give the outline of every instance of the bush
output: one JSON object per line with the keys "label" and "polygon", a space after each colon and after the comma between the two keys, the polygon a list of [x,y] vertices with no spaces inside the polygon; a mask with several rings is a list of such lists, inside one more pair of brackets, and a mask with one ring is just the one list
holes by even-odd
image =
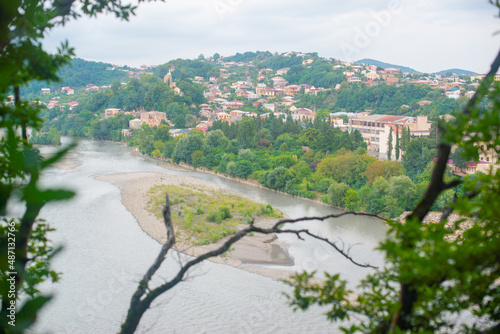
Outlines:
{"label": "bush", "polygon": [[227,207],[221,207],[219,210],[220,213],[223,220],[226,219],[232,218],[232,216],[229,208]]}
{"label": "bush", "polygon": [[243,212],[243,217],[246,223],[249,224],[252,222],[253,218],[252,213],[247,210],[245,210],[244,214]]}
{"label": "bush", "polygon": [[227,207],[222,207],[216,211],[212,211],[207,214],[207,219],[209,222],[222,223],[223,220],[227,219],[232,218],[232,216],[229,208]]}
{"label": "bush", "polygon": [[220,211],[212,211],[207,214],[207,219],[209,222],[220,223],[223,221],[223,217],[221,215]]}

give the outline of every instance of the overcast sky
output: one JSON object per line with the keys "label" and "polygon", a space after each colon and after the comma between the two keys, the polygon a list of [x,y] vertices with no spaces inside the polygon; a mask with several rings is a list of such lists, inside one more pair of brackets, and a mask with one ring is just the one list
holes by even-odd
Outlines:
{"label": "overcast sky", "polygon": [[486,72],[500,47],[500,22],[497,9],[486,0],[307,0],[167,0],[163,3],[142,3],[136,13],[128,22],[122,22],[109,15],[93,19],[82,18],[52,32],[46,39],[46,47],[51,51],[66,38],[76,50],[77,57],[116,64],[133,66],[162,64],[177,58],[196,58],[199,54],[212,55],[216,52],[226,56],[245,51],[259,51],[283,52],[287,51],[318,52],[320,56],[346,60],[370,58],[394,64],[408,66],[423,72],[433,72],[453,68],[460,68],[482,73]]}

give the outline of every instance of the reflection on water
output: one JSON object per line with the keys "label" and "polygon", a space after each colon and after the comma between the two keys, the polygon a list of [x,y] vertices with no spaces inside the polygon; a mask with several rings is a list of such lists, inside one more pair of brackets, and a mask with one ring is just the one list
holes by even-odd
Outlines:
{"label": "reflection on water", "polygon": [[[195,172],[170,171],[130,154],[130,149],[123,145],[83,140],[76,149],[78,166],[72,170],[53,168],[44,175],[43,183],[77,190],[76,197],[67,202],[50,204],[40,213],[58,230],[50,235],[56,244],[64,245],[64,250],[53,262],[55,269],[64,273],[61,282],[53,285],[47,284],[43,289],[56,295],[53,300],[43,311],[35,333],[116,333],[126,312],[130,298],[139,280],[159,251],[159,244],[142,231],[133,217],[121,203],[119,189],[108,183],[95,180],[94,176],[105,174],[156,171],[187,175],[214,182],[260,202],[269,203],[286,213],[289,217],[314,216],[329,214],[334,210],[323,205],[279,194],[212,175]],[[142,332],[153,333],[311,333],[337,332],[316,307],[308,312],[292,313],[281,292],[290,290],[285,285],[277,281],[228,266],[206,262],[190,273],[191,278],[163,296],[144,317],[140,327]],[[297,226],[308,228],[324,237],[348,244],[360,243],[352,251],[352,256],[376,265],[381,265],[381,256],[372,250],[385,235],[385,227],[378,220],[351,216],[325,223],[305,222]],[[317,240],[298,241],[293,236],[279,236],[290,245],[289,252],[294,257],[296,270],[325,270],[342,273],[344,277],[355,282],[369,271],[353,265]],[[161,271],[157,283],[166,279],[174,273],[179,258],[175,255],[171,257]]]}

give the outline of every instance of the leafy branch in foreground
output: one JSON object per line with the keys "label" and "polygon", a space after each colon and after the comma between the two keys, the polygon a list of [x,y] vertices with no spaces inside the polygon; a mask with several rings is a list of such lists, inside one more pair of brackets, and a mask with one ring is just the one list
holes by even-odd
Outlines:
{"label": "leafy branch in foreground", "polygon": [[[51,29],[81,15],[94,16],[100,13],[111,13],[125,20],[133,13],[136,6],[119,0],[11,0],[0,2],[0,177],[0,270],[0,333],[16,333],[25,331],[34,323],[38,312],[49,299],[38,292],[35,286],[49,277],[56,279],[57,275],[49,269],[49,258],[53,253],[51,247],[47,242],[46,234],[50,229],[36,218],[44,205],[52,201],[70,199],[74,192],[58,189],[41,189],[38,184],[40,177],[45,170],[61,159],[75,145],[71,145],[57,152],[52,158],[43,158],[38,150],[28,142],[29,130],[35,132],[41,129],[43,121],[40,115],[42,108],[39,103],[27,102],[21,95],[21,88],[27,86],[32,81],[58,81],[57,70],[69,62],[74,53],[68,42],[62,42],[56,53],[52,54],[43,49],[42,40]],[[12,217],[19,214],[9,211],[8,202],[13,200],[21,203],[24,207],[18,217]],[[19,298],[19,293],[26,293],[29,297],[24,298],[21,305]],[[146,1],[137,0],[137,4]]]}
{"label": "leafy branch in foreground", "polygon": [[343,256],[354,264],[361,267],[368,268],[376,268],[366,263],[359,263],[350,256],[349,251],[326,238],[318,236],[305,229],[298,229],[296,230],[284,228],[284,224],[292,224],[307,221],[323,221],[329,219],[339,218],[348,215],[358,215],[375,217],[374,215],[362,213],[350,212],[346,212],[319,217],[307,217],[295,219],[287,219],[281,220],[276,223],[270,228],[262,228],[255,226],[253,220],[249,226],[239,231],[224,242],[221,246],[214,250],[199,256],[181,265],[176,275],[170,280],[155,288],[149,286],[152,279],[158,269],[160,268],[168,253],[173,247],[175,243],[175,234],[171,217],[169,197],[167,192],[166,197],[166,202],[163,212],[164,221],[167,231],[167,241],[162,247],[158,256],[151,267],[148,270],[140,282],[136,291],[132,297],[127,316],[122,326],[121,331],[122,334],[134,333],[143,315],[150,306],[153,301],[162,294],[168,291],[187,278],[188,270],[207,259],[221,255],[229,250],[232,245],[250,233],[273,234],[295,234],[299,239],[304,240],[304,235],[320,240],[328,244]]}

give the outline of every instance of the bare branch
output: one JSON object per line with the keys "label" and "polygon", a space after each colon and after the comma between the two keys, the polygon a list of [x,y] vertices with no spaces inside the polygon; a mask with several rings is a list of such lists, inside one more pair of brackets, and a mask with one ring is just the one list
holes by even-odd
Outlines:
{"label": "bare branch", "polygon": [[443,191],[446,190],[453,188],[463,183],[463,181],[461,180],[454,180],[444,184],[443,187]]}
{"label": "bare branch", "polygon": [[[456,193],[455,192],[453,200],[449,207],[448,207],[444,210],[440,220],[440,224],[441,223],[448,219],[449,217],[453,212],[452,204],[456,203],[456,202],[458,198]],[[470,199],[471,199],[478,195],[478,193],[476,192],[469,192],[465,194],[464,195],[463,197]]]}
{"label": "bare branch", "polygon": [[360,264],[349,255],[351,246],[346,252],[344,242],[341,247],[337,246],[336,243],[312,233],[306,229],[302,229],[294,230],[281,228],[286,224],[293,224],[306,221],[323,221],[329,219],[342,217],[348,215],[355,215],[382,218],[372,214],[352,212],[345,212],[318,217],[306,217],[295,219],[288,219],[280,220],[270,228],[262,228],[255,226],[253,219],[247,227],[239,231],[228,239],[218,248],[195,258],[182,265],[177,274],[169,281],[150,291],[148,285],[153,276],[160,267],[168,252],[173,246],[175,242],[174,232],[170,215],[170,206],[167,194],[166,203],[163,213],[168,236],[166,244],[162,248],[157,258],[144,277],[141,281],[132,299],[126,319],[122,326],[121,333],[127,334],[135,331],[143,314],[157,297],[169,290],[184,280],[189,270],[198,264],[207,259],[221,255],[229,250],[232,245],[247,235],[252,232],[264,234],[277,234],[284,233],[296,235],[300,240],[304,240],[303,235],[307,235],[318,240],[325,242],[331,246],[344,257],[354,264],[361,267],[368,268],[377,268],[368,264]]}

